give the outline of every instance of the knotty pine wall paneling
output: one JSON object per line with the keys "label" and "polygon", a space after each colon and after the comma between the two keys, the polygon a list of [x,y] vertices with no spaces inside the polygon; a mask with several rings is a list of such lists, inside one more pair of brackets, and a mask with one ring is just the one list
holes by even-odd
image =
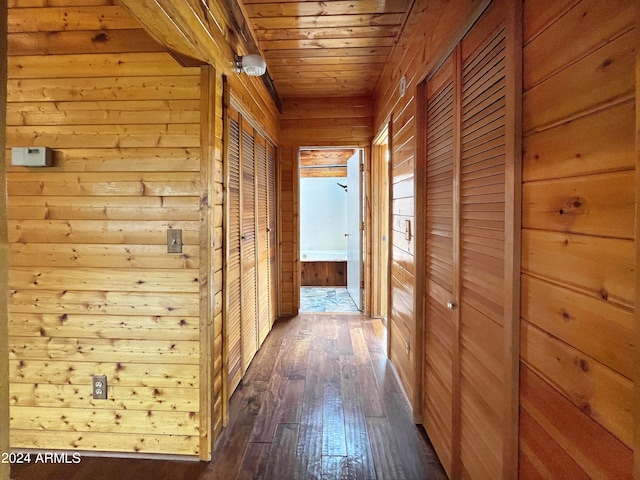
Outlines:
{"label": "knotty pine wall paneling", "polygon": [[[399,39],[376,87],[374,102],[374,132],[381,132],[391,121],[390,136],[391,151],[390,246],[390,265],[391,285],[389,315],[389,354],[412,406],[415,420],[420,421],[422,357],[416,353],[421,348],[418,321],[421,317],[420,304],[423,296],[415,294],[415,269],[416,263],[415,238],[408,242],[405,238],[406,220],[410,221],[415,232],[417,226],[414,213],[415,201],[415,156],[418,147],[416,141],[416,86],[443,61],[486,7],[489,1],[476,2],[467,0],[452,2],[439,0],[431,2],[415,2]],[[402,76],[406,79],[407,88],[404,96],[400,95],[399,86]]]}
{"label": "knotty pine wall paneling", "polygon": [[520,472],[522,478],[631,478],[634,453],[634,429],[639,413],[633,406],[634,382],[639,380],[632,360],[637,353],[634,313],[637,319],[637,230],[633,229],[637,200],[637,105],[637,4],[624,1],[600,2],[591,0],[550,2],[530,0],[524,1],[524,116],[521,361],[520,402]]}
{"label": "knotty pine wall paneling", "polygon": [[243,39],[244,34],[235,32],[235,21],[230,18],[224,0],[213,0],[206,2],[156,2],[152,0],[119,0],[145,28],[149,30],[154,38],[159,39],[173,51],[188,57],[187,62],[200,61],[214,66],[220,75],[225,75],[237,101],[243,106],[245,115],[256,125],[261,125],[269,139],[277,144],[278,128],[278,108],[260,78],[237,74],[234,69],[234,54],[243,55],[249,53]]}
{"label": "knotty pine wall paneling", "polygon": [[[0,168],[0,452],[10,452],[9,419],[9,392],[8,313],[7,309],[8,275],[8,250],[7,227],[6,182],[6,172],[4,168]],[[6,92],[7,70],[7,59],[4,55],[0,62],[0,145],[5,145],[6,135]],[[0,51],[6,52],[7,16],[7,7],[5,2],[0,8]],[[10,480],[10,463],[1,463],[0,468],[0,480]],[[6,161],[6,154],[1,153],[2,162]]]}
{"label": "knotty pine wall paneling", "polygon": [[279,220],[279,268],[278,273],[280,288],[278,299],[278,310],[282,316],[294,316],[298,314],[299,308],[299,291],[300,287],[299,276],[299,193],[298,148],[294,147],[281,145],[280,150],[280,161],[278,166],[279,202],[278,216]]}
{"label": "knotty pine wall paneling", "polygon": [[346,274],[347,262],[334,261],[326,262],[312,262],[301,262],[301,286],[347,286]]}
{"label": "knotty pine wall paneling", "polygon": [[[14,429],[23,445],[152,453],[198,454],[201,459],[209,458],[211,445],[220,432],[226,413],[223,347],[223,131],[222,104],[224,73],[250,118],[275,142],[278,136],[277,108],[259,80],[235,74],[232,68],[233,51],[242,52],[223,7],[216,2],[209,2],[203,42],[216,41],[201,59],[216,68],[183,68],[143,31],[142,24],[166,43],[184,39],[184,31],[157,32],[158,17],[145,15],[147,4],[124,2],[138,18],[109,1],[61,2],[43,8],[41,2],[13,3],[9,17],[9,100],[7,133],[15,146],[36,140],[56,148],[56,167],[42,173],[46,182],[25,170],[8,168],[13,237],[11,248],[14,286],[12,301],[20,311],[11,325],[15,338],[34,336],[34,322],[28,328],[24,309],[57,311],[36,316],[57,345],[52,364],[42,358],[23,360],[26,350],[12,352],[11,374],[13,390],[20,393],[20,408],[52,404],[54,398],[67,400],[72,385],[81,385],[99,369],[114,376],[113,392],[145,388],[138,408],[153,412],[154,404],[187,415],[188,421],[179,420],[177,413],[167,415],[169,425],[178,424],[187,441],[179,441],[171,428],[152,423],[144,437],[125,433],[136,420],[134,411],[124,423],[115,414],[118,426],[77,437],[69,432],[76,427],[48,422],[43,432]],[[183,229],[185,244],[182,255],[166,256],[166,229],[169,225]],[[71,285],[78,290],[62,290],[66,302],[60,302],[54,291],[38,296],[23,289],[25,284],[39,292],[53,285]],[[39,285],[28,280],[32,268],[54,268],[47,282]],[[42,383],[49,378],[48,394],[40,401],[28,386]],[[101,344],[99,352],[71,352],[74,340],[79,347],[83,344]],[[191,18],[194,13],[177,4],[164,5],[181,18]],[[76,287],[86,273],[101,273],[100,278]],[[129,271],[144,274],[133,287],[129,287]],[[129,363],[115,362],[122,350],[131,350]],[[116,319],[123,314],[133,323],[125,329]],[[58,317],[65,319],[65,328],[48,326]],[[84,399],[68,401],[72,410]],[[90,290],[98,281],[104,290]],[[28,295],[38,299],[30,308]],[[161,28],[178,29],[174,22]],[[90,361],[75,362],[84,354]],[[182,316],[177,327],[170,323]],[[146,364],[156,355],[152,368]],[[131,398],[123,405],[130,409]]]}
{"label": "knotty pine wall paneling", "polygon": [[[137,23],[121,7],[93,2],[67,4],[54,7],[9,9],[9,73],[7,103],[7,146],[49,146],[55,150],[54,167],[39,169],[12,167],[7,154],[7,175],[10,257],[9,321],[12,448],[91,450],[147,454],[162,453],[209,457],[210,429],[206,403],[214,403],[202,382],[216,367],[203,374],[203,345],[210,344],[209,319],[200,319],[212,279],[201,277],[210,267],[201,268],[202,252],[208,250],[209,237],[200,233],[211,227],[208,206],[209,174],[202,170],[216,144],[214,139],[201,144],[201,118],[218,114],[201,110],[202,75],[200,68],[184,68],[147,37]],[[166,254],[166,229],[183,229],[183,254]],[[109,400],[91,399],[91,375],[107,374]]]}
{"label": "knotty pine wall paneling", "polygon": [[297,315],[299,308],[300,270],[299,247],[299,164],[298,159],[300,147],[363,147],[367,157],[373,136],[373,100],[367,97],[335,97],[331,98],[284,98],[280,126],[279,198],[279,234],[280,261],[278,273],[281,288],[279,299],[280,311],[281,315]]}

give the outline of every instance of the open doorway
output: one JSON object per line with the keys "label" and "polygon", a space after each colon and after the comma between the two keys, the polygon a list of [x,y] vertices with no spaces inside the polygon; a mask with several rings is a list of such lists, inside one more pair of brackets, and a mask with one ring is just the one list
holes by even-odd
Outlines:
{"label": "open doorway", "polygon": [[300,174],[300,269],[301,273],[300,312],[357,312],[363,310],[363,189],[364,153],[362,148],[301,148],[299,156]]}

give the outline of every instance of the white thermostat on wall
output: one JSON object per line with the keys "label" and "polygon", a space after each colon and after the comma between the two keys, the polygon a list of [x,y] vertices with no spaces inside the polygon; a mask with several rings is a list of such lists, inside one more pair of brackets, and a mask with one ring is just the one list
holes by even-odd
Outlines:
{"label": "white thermostat on wall", "polygon": [[15,166],[42,167],[48,167],[53,165],[53,150],[47,147],[12,147],[12,155],[11,164]]}

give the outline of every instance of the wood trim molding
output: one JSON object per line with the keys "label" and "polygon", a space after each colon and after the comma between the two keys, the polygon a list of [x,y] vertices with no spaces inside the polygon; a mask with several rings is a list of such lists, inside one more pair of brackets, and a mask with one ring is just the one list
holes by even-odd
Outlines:
{"label": "wood trim molding", "polygon": [[222,76],[222,110],[223,132],[223,150],[222,154],[223,164],[223,184],[225,187],[223,190],[223,219],[222,223],[223,253],[223,298],[222,313],[223,317],[222,334],[222,406],[223,426],[227,428],[229,420],[229,402],[230,398],[229,385],[229,342],[228,323],[226,318],[229,301],[229,291],[227,287],[227,275],[228,273],[227,262],[229,255],[228,232],[229,204],[228,198],[229,190],[228,186],[229,170],[229,148],[230,124],[229,120],[230,98],[230,88],[226,76]]}
{"label": "wood trim molding", "polygon": [[[427,273],[426,264],[426,227],[415,228],[414,236],[415,240],[415,266],[416,270],[414,300],[414,317],[416,322],[414,367],[415,373],[415,393],[413,403],[413,418],[415,423],[423,424],[424,390],[424,357],[425,313],[425,281]],[[427,109],[427,82],[421,82],[417,87],[416,110],[418,114],[416,118],[416,158],[414,175],[415,181],[415,226],[423,225],[427,215],[426,209],[427,203],[427,119],[425,113]]]}
{"label": "wood trim molding", "polygon": [[[389,254],[387,258],[387,270],[388,274],[387,291],[387,345],[386,354],[387,358],[391,359],[391,344],[392,332],[391,323],[392,301],[391,289],[392,263],[393,258],[391,252],[393,244],[393,240],[394,232],[392,227],[393,223],[393,210],[392,206],[393,192],[392,170],[393,166],[393,140],[394,130],[393,128],[394,118],[392,113],[388,119],[387,128],[389,161],[387,164],[387,196],[389,208],[388,207],[387,218],[389,227],[388,242]],[[421,356],[423,352],[416,352]]]}
{"label": "wood trim molding", "polygon": [[636,9],[635,33],[636,39],[636,89],[635,93],[636,103],[635,121],[636,137],[636,162],[635,171],[636,175],[635,222],[635,254],[636,274],[635,297],[635,323],[636,329],[635,340],[635,360],[633,380],[634,384],[633,410],[634,414],[634,455],[633,478],[640,479],[640,276],[637,271],[640,263],[640,104],[638,100],[640,96],[640,2],[636,2]]}
{"label": "wood trim molding", "polygon": [[453,302],[455,306],[453,311],[452,380],[452,433],[451,456],[452,460],[451,477],[455,480],[461,478],[461,417],[462,413],[461,400],[461,364],[460,360],[461,344],[461,295],[460,288],[461,280],[460,276],[461,260],[461,199],[462,127],[462,73],[463,64],[461,43],[453,51],[454,64],[453,83],[453,109],[454,113],[453,130],[454,145],[453,152],[453,272],[458,272],[453,274]]}
{"label": "wood trim molding", "polygon": [[200,173],[202,189],[200,203],[200,364],[200,460],[210,460],[212,451],[214,438],[213,423],[214,388],[213,367],[214,360],[212,351],[214,342],[213,313],[213,237],[212,233],[214,224],[212,203],[214,198],[213,191],[213,175],[212,170],[215,147],[215,107],[216,73],[214,68],[208,65],[201,68],[201,146]]}
{"label": "wood trim molding", "polygon": [[522,183],[522,161],[523,61],[523,2],[519,0],[507,1],[505,16],[506,52],[506,89],[505,100],[506,104],[505,163],[505,283],[512,285],[511,291],[505,288],[504,324],[504,402],[505,406],[503,440],[503,478],[518,478],[519,403],[520,315],[521,241]]}
{"label": "wood trim molding", "polygon": [[[246,22],[240,8],[232,8],[229,4],[238,4],[233,0],[219,1],[234,29],[231,36],[238,41],[231,44],[218,27],[218,23],[213,12],[202,2],[195,0],[188,0],[181,2],[159,2],[152,0],[120,0],[121,4],[138,20],[148,33],[169,51],[179,63],[187,66],[201,62],[215,66],[222,70],[225,65],[232,69],[234,56],[242,48],[249,52],[260,52],[252,36],[246,33]],[[261,80],[277,108],[282,112],[282,103],[267,72]]]}

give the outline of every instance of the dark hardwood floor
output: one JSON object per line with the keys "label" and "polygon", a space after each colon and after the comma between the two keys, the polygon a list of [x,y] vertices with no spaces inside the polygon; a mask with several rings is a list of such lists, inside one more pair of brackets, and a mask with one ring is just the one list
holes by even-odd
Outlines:
{"label": "dark hardwood floor", "polygon": [[228,427],[220,439],[211,463],[84,457],[78,465],[16,465],[12,470],[13,480],[61,479],[66,480],[93,479],[118,480],[141,479],[145,480],[304,479],[373,479],[440,480],[447,479],[424,432],[412,423],[405,400],[385,355],[385,332],[381,322],[358,314],[304,314],[292,319],[279,320],[255,358],[231,401]]}

